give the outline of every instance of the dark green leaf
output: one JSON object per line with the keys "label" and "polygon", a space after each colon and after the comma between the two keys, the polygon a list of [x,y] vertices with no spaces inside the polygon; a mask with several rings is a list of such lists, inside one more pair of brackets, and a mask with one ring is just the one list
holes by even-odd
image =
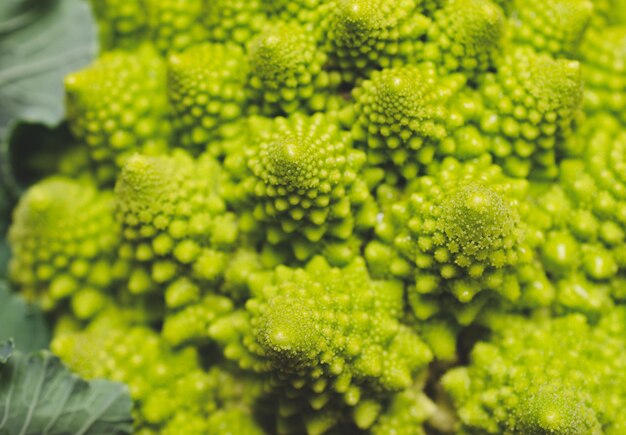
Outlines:
{"label": "dark green leaf", "polygon": [[131,401],[127,387],[123,384],[101,380],[96,380],[88,382],[70,373],[57,357],[45,350],[28,356],[15,351],[7,363],[0,365],[0,434],[20,435],[69,434],[81,435],[88,434],[126,434],[132,432]]}
{"label": "dark green leaf", "polygon": [[12,293],[8,285],[5,281],[0,281],[0,340],[13,339],[18,349],[25,352],[31,352],[46,348],[49,342],[50,334],[42,313],[36,306],[27,303],[18,295]]}
{"label": "dark green leaf", "polygon": [[0,161],[0,177],[12,190],[16,188],[12,179],[7,138],[13,127],[20,121],[25,121],[53,126],[58,124],[64,116],[63,81],[65,75],[88,64],[97,53],[97,28],[87,1],[77,0],[1,0],[0,5],[0,96]]}

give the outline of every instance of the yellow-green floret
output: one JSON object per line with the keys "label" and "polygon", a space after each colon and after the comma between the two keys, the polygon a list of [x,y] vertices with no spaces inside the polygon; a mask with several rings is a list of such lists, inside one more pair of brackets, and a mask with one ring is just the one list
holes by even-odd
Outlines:
{"label": "yellow-green floret", "polygon": [[202,18],[206,27],[209,32],[209,39],[218,42],[225,42],[237,44],[244,46],[257,34],[261,31],[268,21],[267,15],[263,9],[263,5],[267,0],[205,0],[205,9]]}
{"label": "yellow-green floret", "polygon": [[165,89],[165,65],[159,56],[148,45],[131,52],[117,51],[107,52],[91,65],[66,77],[65,84],[67,115],[70,128],[75,137],[87,147],[90,159],[95,169],[95,175],[100,182],[111,185],[118,171],[131,154],[138,152],[155,155],[165,152],[168,147],[168,141],[171,130],[168,117],[169,111]]}
{"label": "yellow-green floret", "polygon": [[423,300],[450,294],[460,303],[468,303],[479,293],[489,290],[506,299],[515,300],[520,297],[520,283],[515,274],[516,269],[532,259],[524,218],[527,208],[524,202],[527,189],[526,181],[507,178],[499,167],[495,165],[486,157],[463,164],[452,158],[447,158],[428,176],[420,177],[408,186],[404,194],[398,195],[381,188],[379,195],[387,201],[376,227],[377,239],[367,246],[365,253],[372,271],[378,276],[395,276],[409,280],[413,285],[409,290],[409,298],[418,317],[429,317],[435,313],[421,310],[430,304]]}
{"label": "yellow-green floret", "polygon": [[622,123],[626,122],[626,25],[611,27],[600,31],[589,32],[581,48],[581,57],[583,61],[583,71],[585,78],[585,96],[584,101],[585,109],[591,113],[610,113],[621,119]]}
{"label": "yellow-green floret", "polygon": [[235,121],[245,113],[246,92],[245,87],[248,71],[247,63],[242,49],[236,45],[228,44],[207,43],[198,45],[182,53],[170,56],[168,64],[167,89],[174,116],[173,123],[181,146],[196,154],[208,149],[216,155],[221,151],[213,146],[216,141],[234,136],[238,131]]}
{"label": "yellow-green floret", "polygon": [[208,36],[208,31],[202,23],[202,18],[205,12],[205,0],[141,0],[143,4],[148,27],[148,38],[163,55],[179,52],[206,40]]}
{"label": "yellow-green floret", "polygon": [[[122,226],[123,241],[119,254],[131,264],[127,286],[132,295],[153,294],[167,309],[165,332],[169,340],[175,343],[207,335],[199,330],[193,316],[203,316],[208,323],[212,318],[208,311],[215,315],[232,307],[230,300],[216,296],[214,290],[226,271],[230,256],[238,237],[238,223],[235,215],[227,211],[224,200],[220,195],[220,182],[221,172],[218,164],[206,154],[194,161],[185,151],[180,150],[168,157],[150,157],[135,155],[126,164],[116,186],[117,219]],[[177,311],[183,309],[187,310],[180,321]]]}
{"label": "yellow-green floret", "polygon": [[512,1],[508,30],[514,43],[530,47],[538,52],[549,54],[556,57],[576,58],[581,41],[590,22],[594,6],[592,0],[554,0],[542,3],[531,0],[516,0]]}
{"label": "yellow-green floret", "polygon": [[431,351],[411,328],[401,323],[404,309],[403,285],[398,281],[374,281],[370,279],[363,259],[358,258],[345,268],[331,268],[323,258],[317,256],[303,269],[291,269],[280,265],[273,273],[258,274],[251,279],[252,298],[246,303],[246,310],[214,324],[210,330],[211,335],[223,345],[225,356],[238,362],[239,366],[266,375],[269,388],[284,398],[279,404],[279,417],[285,421],[278,424],[295,431],[303,422],[309,433],[321,433],[338,423],[337,409],[351,408],[357,425],[365,429],[375,421],[385,400],[395,393],[411,387],[415,377],[432,358]]}
{"label": "yellow-green floret", "polygon": [[432,162],[439,145],[452,129],[461,125],[472,108],[452,103],[458,102],[457,94],[466,82],[465,77],[459,74],[439,76],[434,63],[412,65],[372,72],[371,79],[365,81],[352,92],[356,103],[354,109],[356,120],[352,128],[352,135],[357,143],[366,146],[369,163],[391,167],[407,179],[415,177],[423,165]]}
{"label": "yellow-green floret", "polygon": [[128,49],[136,47],[146,36],[146,30],[147,26],[146,17],[143,6],[143,0],[90,0],[98,20],[101,44],[106,49],[113,49],[117,48]]}
{"label": "yellow-green floret", "polygon": [[504,14],[498,5],[488,0],[449,0],[443,8],[435,12],[433,25],[429,28],[423,58],[436,63],[441,71],[464,71],[470,76],[482,72],[493,66],[494,58],[498,52],[504,31]]}
{"label": "yellow-green floret", "polygon": [[53,310],[70,300],[73,313],[80,318],[89,318],[105,305],[111,295],[107,294],[115,280],[115,260],[120,238],[118,226],[113,217],[114,199],[110,192],[99,192],[95,187],[64,178],[57,177],[47,179],[35,185],[23,196],[14,212],[13,221],[8,235],[13,251],[10,267],[10,278],[30,300],[36,300],[45,310]]}
{"label": "yellow-green floret", "polygon": [[297,111],[307,111],[314,112],[327,110],[339,106],[340,98],[337,94],[337,89],[341,80],[340,75],[326,70],[327,55],[318,48],[314,36],[302,26],[294,23],[273,23],[249,43],[248,51],[251,73],[250,86],[252,90],[252,98],[258,106],[259,113],[269,116],[291,114]]}
{"label": "yellow-green floret", "polygon": [[471,352],[469,366],[453,369],[444,376],[443,384],[458,408],[459,430],[484,433],[583,434],[618,434],[626,429],[626,420],[621,409],[626,398],[625,379],[626,350],[623,339],[624,311],[620,310],[606,316],[606,322],[591,326],[582,315],[575,314],[559,318],[530,318],[502,315],[491,321],[493,335],[489,341],[478,343]]}
{"label": "yellow-green floret", "polygon": [[269,125],[256,132],[254,146],[247,149],[248,175],[244,181],[250,192],[251,199],[255,205],[252,213],[255,219],[267,224],[267,240],[274,245],[284,244],[292,249],[298,260],[306,260],[326,244],[345,243],[359,230],[371,227],[375,218],[375,206],[365,180],[359,176],[365,162],[365,153],[353,148],[349,133],[342,131],[332,119],[320,114],[309,117],[301,114],[288,118],[275,118]]}
{"label": "yellow-green floret", "polygon": [[331,8],[323,23],[324,39],[333,65],[341,71],[345,81],[352,82],[359,78],[367,77],[373,70],[400,65],[419,57],[423,44],[422,38],[427,32],[430,20],[420,13],[417,0],[400,0],[396,2],[390,2],[386,0],[339,0]]}
{"label": "yellow-green floret", "polygon": [[553,177],[557,175],[556,156],[559,146],[571,133],[573,124],[580,112],[583,93],[583,82],[579,62],[565,59],[556,60],[544,54],[538,54],[527,48],[518,48],[506,54],[499,65],[496,73],[487,74],[481,84],[481,92],[485,108],[480,120],[480,130],[491,139],[491,152],[508,173],[517,177],[526,177],[530,174],[539,177]]}

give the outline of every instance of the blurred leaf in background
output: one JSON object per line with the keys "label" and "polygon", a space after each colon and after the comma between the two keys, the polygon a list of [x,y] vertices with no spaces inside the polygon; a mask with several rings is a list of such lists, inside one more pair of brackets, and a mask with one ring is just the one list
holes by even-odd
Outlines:
{"label": "blurred leaf in background", "polygon": [[41,351],[27,355],[13,349],[12,341],[0,342],[0,433],[15,434],[128,434],[132,432],[131,401],[127,387],[120,383],[101,380],[86,381],[69,372],[57,357],[46,351]]}
{"label": "blurred leaf in background", "polygon": [[64,117],[63,82],[65,75],[88,64],[95,56],[98,48],[96,23],[88,3],[81,0],[0,0],[0,246],[0,278],[6,277],[9,249],[5,237],[12,207],[23,188],[47,174],[47,168],[41,166],[44,162],[51,168],[51,156],[56,153],[50,142],[58,143],[65,140],[63,127],[58,127]]}

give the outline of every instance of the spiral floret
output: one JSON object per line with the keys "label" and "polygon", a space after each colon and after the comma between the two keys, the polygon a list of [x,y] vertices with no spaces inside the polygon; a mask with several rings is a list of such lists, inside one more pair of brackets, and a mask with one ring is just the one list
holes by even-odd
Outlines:
{"label": "spiral floret", "polygon": [[168,119],[169,112],[165,90],[165,68],[159,56],[149,47],[143,47],[133,52],[114,51],[105,54],[87,68],[68,75],[65,80],[66,106],[69,125],[72,132],[77,139],[87,145],[89,157],[95,167],[95,174],[98,180],[105,184],[111,183],[126,159],[133,153],[158,154],[166,152],[171,128]]}
{"label": "spiral floret", "polygon": [[318,48],[314,36],[303,27],[293,23],[276,23],[267,28],[249,44],[248,51],[251,73],[250,85],[253,93],[252,97],[259,107],[260,113],[270,116],[291,114],[297,111],[315,112],[328,110],[333,102],[337,107],[339,99],[336,95],[340,79],[340,75],[325,70],[327,55]]}
{"label": "spiral floret", "polygon": [[582,103],[583,87],[580,64],[575,61],[560,59],[556,60],[546,55],[537,54],[529,49],[518,48],[506,56],[499,67],[497,73],[487,75],[481,87],[485,109],[480,121],[480,130],[491,138],[491,152],[511,176],[525,177],[531,174],[538,177],[553,177],[559,172],[556,163],[556,153],[559,145],[571,134],[572,126],[580,112]]}
{"label": "spiral floret", "polygon": [[[134,156],[128,161],[116,185],[117,219],[123,226],[123,242],[119,255],[131,263],[127,290],[136,295],[155,293],[167,307],[166,329],[168,339],[176,344],[193,338],[205,336],[199,325],[230,309],[232,303],[211,293],[222,279],[238,236],[238,223],[235,215],[227,211],[224,200],[220,195],[220,169],[218,164],[206,154],[195,160],[181,150],[170,156],[156,157]],[[204,298],[209,289],[209,300]]]}
{"label": "spiral floret", "polygon": [[[620,336],[613,333],[607,323],[591,327],[582,315],[571,315],[559,318],[525,318],[508,315],[502,315],[491,322],[494,337],[488,342],[479,342],[472,351],[469,366],[450,370],[443,378],[443,384],[459,410],[460,430],[485,433],[522,433],[555,434],[585,433],[589,434],[618,433],[624,429],[626,422],[620,405],[625,397],[623,374],[626,350]],[[623,323],[623,317],[608,315],[607,319]],[[598,355],[608,356],[599,359]]]}
{"label": "spiral floret", "polygon": [[261,0],[263,7],[271,17],[276,18],[286,22],[295,21],[306,27],[309,30],[315,30],[323,18],[325,12],[323,7],[328,3],[324,0]]}
{"label": "spiral floret", "polygon": [[207,40],[208,32],[201,19],[204,13],[205,0],[142,0],[148,27],[148,38],[157,48],[162,55],[180,52],[192,46]]}
{"label": "spiral floret", "polygon": [[[256,296],[247,302],[242,324],[250,326],[235,326],[239,323],[227,320],[213,326],[210,332],[226,346],[226,353],[242,365],[269,377],[268,383],[274,391],[293,399],[279,405],[279,413],[283,418],[293,416],[282,423],[288,426],[296,423],[303,414],[306,427],[327,418],[328,429],[338,422],[333,417],[333,407],[351,408],[356,422],[364,430],[377,419],[382,407],[380,402],[411,386],[415,374],[422,370],[432,357],[430,350],[413,330],[400,323],[404,305],[402,284],[398,281],[371,281],[364,260],[359,257],[344,269],[332,268],[320,257],[316,257],[303,269],[291,269],[281,266],[273,273],[254,280],[253,291]],[[293,413],[298,408],[302,413]]]}
{"label": "spiral floret", "polygon": [[453,0],[447,2],[443,8],[435,12],[433,25],[429,28],[427,36],[428,41],[424,50],[424,59],[435,62],[441,71],[464,71],[470,76],[484,71],[493,66],[495,56],[499,50],[505,27],[505,19],[501,8],[496,4],[488,0]]}
{"label": "spiral floret", "polygon": [[[450,108],[450,102],[465,83],[465,78],[461,75],[439,76],[433,63],[427,63],[417,66],[406,66],[373,72],[370,80],[364,81],[353,93],[356,102],[354,110],[357,118],[351,132],[357,143],[367,146],[369,162],[383,165],[391,163],[395,170],[406,178],[411,178],[417,175],[420,166],[430,163],[434,157],[438,144],[447,136],[448,132],[464,115],[458,111]],[[453,122],[453,114],[458,115]]]}
{"label": "spiral floret", "polygon": [[101,43],[104,49],[113,49],[117,48],[128,49],[136,47],[146,36],[147,23],[143,6],[143,0],[90,0],[97,18],[99,26]]}
{"label": "spiral floret", "polygon": [[217,42],[225,42],[237,44],[243,47],[266,26],[268,19],[266,12],[263,9],[263,4],[268,0],[211,0],[205,3],[202,19],[205,26],[209,33],[209,40]]}
{"label": "spiral floret", "polygon": [[325,20],[323,26],[327,50],[332,63],[341,70],[345,81],[352,82],[359,78],[368,77],[372,70],[402,65],[416,58],[423,47],[423,40],[431,21],[420,13],[416,0],[401,0],[397,2],[391,2],[384,0],[340,0]]}
{"label": "spiral floret", "polygon": [[182,146],[192,153],[201,153],[208,148],[215,154],[221,151],[210,145],[220,140],[233,137],[238,131],[237,120],[243,114],[247,98],[245,87],[248,71],[247,62],[241,48],[236,45],[207,43],[195,46],[180,54],[169,57],[167,85],[169,99],[175,115],[173,123]]}
{"label": "spiral floret", "polygon": [[522,219],[526,210],[523,203],[527,186],[526,182],[509,179],[503,175],[501,169],[485,158],[462,164],[451,158],[446,158],[433,175],[419,178],[407,191],[406,195],[390,202],[384,209],[384,216],[379,220],[376,230],[379,240],[370,243],[366,251],[366,256],[375,274],[398,276],[416,283],[409,298],[433,297],[448,293],[452,294],[458,302],[469,303],[480,291],[491,290],[506,299],[517,300],[520,295],[520,284],[513,274],[516,268],[529,261],[530,250],[525,240],[525,225]]}
{"label": "spiral floret", "polygon": [[594,7],[592,0],[558,0],[545,3],[538,3],[532,0],[515,0],[511,6],[510,22],[508,27],[512,41],[516,44],[528,46],[537,52],[549,54],[555,57],[573,58],[577,56],[580,44],[590,23]]}
{"label": "spiral floret", "polygon": [[314,244],[323,239],[348,240],[358,225],[369,225],[374,217],[371,210],[363,206],[367,203],[371,205],[372,199],[364,180],[358,178],[359,171],[365,162],[364,152],[353,149],[349,133],[340,130],[337,124],[320,113],[311,117],[297,114],[290,118],[276,118],[270,127],[260,132],[256,140],[258,144],[247,152],[250,175],[248,179],[256,205],[253,212],[254,217],[268,225],[268,240],[274,244],[289,240],[294,246],[296,256],[300,261],[309,258],[316,248]]}
{"label": "spiral floret", "polygon": [[73,313],[80,318],[90,318],[106,304],[114,281],[115,254],[120,242],[119,231],[112,214],[114,207],[113,197],[108,193],[97,191],[93,186],[80,184],[73,180],[62,178],[51,178],[40,182],[29,189],[20,201],[15,211],[8,236],[14,253],[10,265],[10,278],[27,298],[37,301],[46,310],[56,309],[65,301],[70,301]]}

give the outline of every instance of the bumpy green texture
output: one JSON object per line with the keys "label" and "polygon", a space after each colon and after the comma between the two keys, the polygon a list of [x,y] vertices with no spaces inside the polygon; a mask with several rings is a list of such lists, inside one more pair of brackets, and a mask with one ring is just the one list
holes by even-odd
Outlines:
{"label": "bumpy green texture", "polygon": [[212,41],[235,43],[243,46],[258,33],[262,30],[267,21],[267,16],[261,5],[267,0],[205,0],[205,6],[204,13],[202,17],[205,25],[209,32],[209,37]]}
{"label": "bumpy green texture", "polygon": [[427,63],[417,66],[406,66],[373,72],[370,80],[365,81],[352,92],[356,103],[354,109],[356,120],[352,128],[352,135],[358,144],[367,146],[368,159],[370,163],[386,166],[390,163],[397,172],[408,179],[415,177],[423,165],[432,162],[439,144],[455,126],[461,125],[472,109],[471,103],[465,106],[457,104],[461,98],[456,95],[466,82],[464,75],[438,76],[434,63]]}
{"label": "bumpy green texture", "polygon": [[[590,326],[582,315],[571,315],[556,319],[503,316],[492,321],[493,337],[487,342],[479,342],[473,349],[469,366],[453,369],[444,376],[443,384],[459,410],[461,430],[480,433],[593,434],[621,434],[626,427],[622,406],[626,397],[624,374],[626,351],[623,340],[624,311],[614,316],[606,317],[612,321],[598,326]],[[612,330],[621,327],[621,332],[616,334]]]}
{"label": "bumpy green texture", "polygon": [[250,87],[252,88],[252,99],[258,104],[260,113],[269,116],[290,114],[300,110],[313,112],[322,111],[336,107],[340,104],[337,89],[341,79],[339,74],[326,71],[325,67],[327,60],[326,54],[317,47],[315,37],[301,25],[279,22],[268,27],[248,44],[248,54],[251,71]]}
{"label": "bumpy green texture", "polygon": [[[624,161],[626,154],[626,137],[616,119],[603,115],[589,120],[585,129],[578,132],[583,139],[576,142],[582,149],[572,148],[579,156],[562,161],[560,172],[559,184],[536,190],[536,209],[532,213],[536,217],[535,224],[546,236],[541,251],[543,265],[557,283],[558,299],[562,305],[579,310],[597,312],[611,304],[611,294],[618,299],[624,298],[622,271],[626,266],[626,234],[624,227],[626,220],[626,181],[624,175]],[[584,291],[573,291],[576,287]]]}
{"label": "bumpy green texture", "polygon": [[581,41],[590,22],[594,6],[592,0],[554,0],[549,2],[541,3],[531,0],[513,0],[511,7],[510,24],[508,28],[515,43],[531,47],[538,52],[547,53],[557,57],[564,57],[571,58],[576,55]]}
{"label": "bumpy green texture", "polygon": [[94,187],[59,177],[47,179],[33,186],[21,200],[14,212],[12,224],[8,236],[13,252],[10,264],[10,278],[28,299],[38,302],[45,310],[53,310],[66,301],[70,302],[73,313],[80,318],[90,318],[105,305],[109,297],[107,293],[114,281],[115,253],[120,242],[119,231],[112,214],[114,204],[112,194],[98,192]]}
{"label": "bumpy green texture", "polygon": [[212,146],[215,141],[234,136],[238,131],[235,121],[243,115],[246,98],[245,86],[248,70],[246,60],[241,49],[237,46],[207,43],[195,46],[180,54],[171,56],[168,63],[167,84],[168,93],[174,114],[173,124],[178,135],[180,145],[195,153],[202,152],[208,148],[216,154],[220,151]]}
{"label": "bumpy green texture", "polygon": [[530,261],[532,257],[523,220],[526,208],[524,204],[527,187],[526,181],[509,179],[502,174],[501,168],[495,165],[486,157],[463,164],[452,158],[445,159],[432,175],[419,178],[407,188],[404,194],[396,198],[390,196],[382,187],[379,195],[390,197],[376,226],[377,239],[367,246],[365,253],[372,271],[379,276],[396,276],[410,281],[409,298],[418,317],[429,317],[434,313],[428,310],[430,304],[422,299],[450,293],[461,303],[468,303],[480,292],[489,290],[513,301],[520,297],[520,284],[515,275],[516,268]]}
{"label": "bumpy green texture", "polygon": [[101,183],[109,184],[113,181],[119,169],[131,153],[138,152],[149,154],[159,154],[167,149],[170,129],[168,118],[169,112],[165,89],[165,67],[163,62],[153,50],[146,46],[132,52],[113,51],[103,55],[90,66],[67,76],[65,82],[67,114],[70,129],[77,139],[87,146],[96,177]]}
{"label": "bumpy green texture", "polygon": [[147,24],[142,0],[90,0],[99,23],[100,29],[100,37],[103,48],[108,49],[121,48],[126,49],[136,47],[145,36]]}
{"label": "bumpy green texture", "polygon": [[417,372],[422,370],[432,357],[431,352],[411,328],[400,322],[404,310],[403,287],[399,281],[371,281],[363,260],[359,258],[343,269],[331,268],[323,258],[317,256],[303,269],[290,269],[280,265],[273,274],[258,275],[251,280],[253,296],[246,304],[246,311],[233,319],[226,319],[211,326],[211,335],[225,346],[225,356],[238,361],[240,367],[270,376],[267,383],[273,390],[292,399],[279,405],[279,415],[287,420],[278,424],[296,432],[298,421],[304,413],[304,423],[309,433],[321,433],[339,422],[334,407],[351,407],[356,425],[365,429],[375,421],[382,405],[378,402],[391,394],[410,387]]}
{"label": "bumpy green texture", "polygon": [[487,70],[493,64],[493,58],[499,48],[504,29],[504,14],[498,5],[488,0],[449,0],[444,7],[434,13],[434,24],[429,28],[427,36],[428,42],[425,47],[423,58],[437,63],[440,70],[447,71],[466,71],[471,78],[472,74]]}
{"label": "bumpy green texture", "polygon": [[587,110],[593,113],[610,113],[622,120],[622,123],[626,122],[626,25],[607,28],[603,31],[589,32],[581,49],[581,56],[583,60],[583,70],[585,77],[585,94],[584,103]]}
{"label": "bumpy green texture", "polygon": [[381,415],[371,429],[372,435],[421,435],[426,433],[422,428],[422,424],[430,418],[436,410],[436,406],[432,403],[428,397],[416,388],[410,388],[398,394],[394,395]]}
{"label": "bumpy green texture", "polygon": [[491,138],[491,151],[509,174],[519,177],[527,177],[532,170],[537,177],[554,177],[558,172],[556,165],[556,154],[559,143],[571,133],[572,125],[578,114],[582,103],[583,87],[580,64],[575,61],[563,59],[556,60],[546,55],[537,54],[531,50],[520,48],[506,55],[499,66],[497,73],[488,74],[480,86],[485,108],[480,119],[480,130]]}
{"label": "bumpy green texture", "polygon": [[401,65],[411,61],[417,57],[423,46],[422,38],[428,30],[429,20],[419,12],[416,0],[401,0],[394,2],[383,0],[340,0],[331,4],[323,23],[324,39],[333,65],[340,69],[346,82],[352,82],[359,78],[367,77],[372,70]]}
{"label": "bumpy green texture", "polygon": [[[171,156],[156,157],[134,156],[126,163],[116,186],[117,208],[117,219],[122,225],[123,244],[120,249],[120,256],[131,263],[127,290],[138,295],[155,292],[164,296],[160,299],[172,311],[190,305],[182,315],[186,323],[166,318],[165,332],[169,340],[178,343],[193,337],[197,329],[186,325],[194,324],[194,316],[204,316],[208,322],[206,302],[201,300],[204,293],[222,278],[228,264],[229,254],[238,238],[238,224],[235,215],[226,211],[225,204],[220,194],[220,167],[211,157],[205,154],[195,161],[186,153],[180,150]],[[231,304],[230,300],[222,301],[215,295],[208,305],[209,311],[214,310],[218,313],[229,308]]]}
{"label": "bumpy green texture", "polygon": [[94,322],[86,331],[59,334],[51,344],[51,349],[75,372],[89,379],[107,378],[128,384],[134,404],[135,428],[138,434],[179,434],[236,433],[245,428],[252,435],[263,433],[252,417],[248,408],[260,391],[251,380],[247,391],[237,387],[237,374],[232,374],[220,366],[215,366],[207,372],[200,367],[197,352],[189,347],[173,351],[154,331],[141,327],[128,327],[106,319]]}
{"label": "bumpy green texture", "polygon": [[202,24],[201,19],[205,12],[205,0],[140,0],[143,2],[147,21],[149,39],[162,54],[176,53],[182,51],[191,46],[205,41],[208,35],[207,29]]}
{"label": "bumpy green texture", "polygon": [[[15,212],[9,238],[13,252],[10,284],[45,309],[57,336],[53,347],[76,371],[128,382],[134,398],[138,434],[350,434],[408,435],[428,433],[625,434],[626,227],[626,0],[90,0],[101,26],[102,52],[93,64],[66,77],[68,152],[51,160],[46,137],[40,143],[0,147],[16,174],[37,175],[21,154],[49,169],[59,161],[56,177],[28,189]],[[26,69],[10,67],[0,73],[0,95],[16,74],[34,80]]]}
{"label": "bumpy green texture", "polygon": [[322,6],[326,4],[326,0],[261,0],[263,7],[268,13],[271,18],[277,18],[283,21],[296,21],[306,26],[310,30],[314,30],[321,20],[324,15]]}
{"label": "bumpy green texture", "polygon": [[131,158],[125,166],[116,186],[118,221],[122,223],[123,241],[119,253],[130,265],[127,288],[136,298],[149,300],[154,307],[165,306],[162,335],[168,342],[176,345],[191,341],[206,341],[208,325],[234,308],[230,298],[213,294],[228,272],[230,285],[223,290],[237,299],[237,276],[232,276],[231,256],[243,276],[247,268],[255,269],[255,261],[233,257],[232,251],[238,238],[238,223],[236,217],[226,209],[221,193],[221,168],[211,157],[205,154],[195,161],[182,150],[169,157],[148,157],[137,155]]}
{"label": "bumpy green texture", "polygon": [[[360,228],[372,227],[375,216],[375,207],[365,180],[359,176],[365,162],[365,153],[353,149],[350,134],[339,129],[337,123],[320,114],[309,117],[297,114],[290,118],[275,118],[270,127],[256,132],[255,145],[247,149],[246,156],[250,174],[244,182],[249,188],[254,206],[253,213],[254,218],[267,224],[267,240],[274,245],[289,241],[298,260],[305,260],[318,250],[320,241],[341,243],[346,241]],[[351,254],[338,248],[337,256],[344,257]]]}

